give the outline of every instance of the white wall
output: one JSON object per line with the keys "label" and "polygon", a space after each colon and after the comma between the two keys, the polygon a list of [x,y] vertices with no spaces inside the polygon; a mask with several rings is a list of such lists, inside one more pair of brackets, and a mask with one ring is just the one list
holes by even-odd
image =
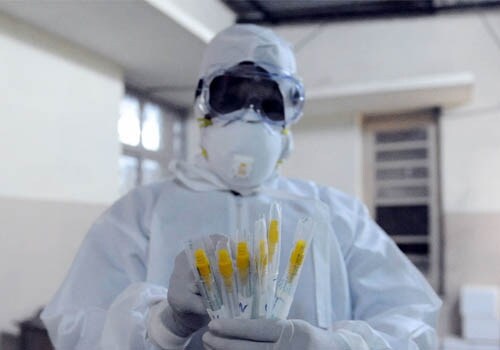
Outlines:
{"label": "white wall", "polygon": [[[498,269],[500,265],[500,236],[498,232],[500,216],[500,48],[491,34],[500,37],[500,12],[457,14],[415,18],[337,23],[323,25],[298,53],[298,66],[315,66],[314,70],[302,69],[303,77],[309,92],[329,87],[333,90],[348,90],[352,87],[384,85],[402,81],[410,82],[421,77],[430,77],[469,71],[475,76],[474,96],[465,106],[458,108],[444,108],[440,122],[441,182],[442,186],[444,255],[444,306],[440,328],[441,334],[458,333],[459,319],[456,302],[459,288],[463,283],[485,283],[500,284]],[[350,130],[346,132],[345,123],[338,124],[335,120],[342,120],[346,112],[351,111],[353,116],[373,111],[345,103],[341,108],[332,107],[331,112],[317,118],[311,118],[307,132],[297,131],[296,138],[298,159],[289,163],[286,172],[292,176],[307,176],[354,193],[362,193],[361,175],[348,177],[361,172],[361,158],[352,149],[360,149],[362,140],[358,124],[352,121]],[[295,44],[303,39],[295,28],[281,27],[277,30]],[[396,93],[392,99],[389,95],[377,105],[382,104],[387,112],[399,107]],[[343,144],[346,159],[340,159],[330,156],[333,152],[326,146]],[[324,118],[333,120],[330,125],[325,125]],[[309,157],[320,160],[314,163]],[[323,135],[321,142],[315,139]],[[327,179],[323,174],[331,174]]]}
{"label": "white wall", "polygon": [[358,116],[348,114],[331,117],[309,117],[305,115],[301,121],[292,128],[294,140],[294,150],[289,158],[283,164],[281,168],[283,175],[292,177],[312,180],[322,184],[335,187],[343,191],[358,197],[362,195],[359,184],[361,180],[362,135],[358,123]]}
{"label": "white wall", "polygon": [[[460,319],[457,302],[460,286],[464,284],[491,284],[500,286],[500,276],[498,272],[500,261],[500,182],[500,96],[490,95],[476,98],[471,105],[459,110],[445,110],[440,120],[441,140],[441,173],[443,218],[443,239],[445,243],[444,256],[444,289],[445,295],[441,326],[441,332],[445,334],[451,333],[460,334]],[[492,79],[484,80],[482,88],[487,91],[500,91],[500,75],[492,70]],[[500,59],[499,51],[496,66]]]}
{"label": "white wall", "polygon": [[[443,200],[443,205],[445,212],[468,213],[500,212],[500,106],[486,111],[473,111],[458,113],[445,113],[441,121],[442,174]],[[500,91],[500,74],[497,86],[491,86],[492,90]],[[497,101],[500,102],[500,95]]]}
{"label": "white wall", "polygon": [[83,236],[96,216],[118,196],[118,159],[120,152],[116,128],[119,104],[123,90],[120,68],[93,54],[0,14],[0,155],[1,163],[0,182],[0,330],[15,330],[14,321],[28,317],[38,308],[46,304],[61,282]]}
{"label": "white wall", "polygon": [[118,192],[118,169],[117,156],[120,152],[117,134],[118,103],[123,91],[120,69],[100,58],[65,42],[59,40],[0,15],[0,97],[0,116],[2,120],[0,131],[0,157],[3,167],[0,185],[0,196],[21,197],[42,199],[75,200],[97,203],[108,203],[116,197]]}
{"label": "white wall", "polygon": [[[297,55],[299,72],[304,80],[309,94],[325,88],[346,89],[353,86],[375,86],[386,83],[408,81],[421,77],[426,77],[470,71],[474,73],[478,81],[476,99],[475,103],[484,104],[496,96],[495,92],[490,90],[489,86],[500,72],[498,57],[500,51],[486,26],[484,21],[496,25],[497,35],[500,34],[500,14],[494,12],[487,15],[470,13],[410,18],[371,20],[325,24],[311,34],[309,41],[298,48]],[[278,32],[294,44],[303,42],[302,36],[298,34],[296,27],[277,27]],[[356,111],[356,105],[351,108]]]}

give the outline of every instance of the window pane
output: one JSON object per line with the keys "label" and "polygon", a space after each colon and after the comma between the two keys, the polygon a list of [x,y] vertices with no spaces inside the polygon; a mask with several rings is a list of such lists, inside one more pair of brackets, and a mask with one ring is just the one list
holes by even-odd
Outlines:
{"label": "window pane", "polygon": [[377,180],[393,180],[416,179],[428,178],[428,168],[424,167],[412,167],[408,168],[400,168],[378,169],[376,172],[376,176]]}
{"label": "window pane", "polygon": [[428,235],[429,231],[429,211],[427,205],[411,205],[409,206],[378,206],[376,209],[376,221],[389,235]]}
{"label": "window pane", "polygon": [[137,182],[138,170],[138,158],[132,157],[126,155],[122,155],[119,160],[120,170],[120,185],[119,187],[121,195],[127,192],[131,189],[136,186]]}
{"label": "window pane", "polygon": [[406,253],[408,257],[412,262],[422,273],[427,274],[429,271],[430,266],[429,255],[427,254],[421,254],[409,253],[410,252]]}
{"label": "window pane", "polygon": [[380,188],[377,192],[377,198],[388,198],[392,199],[397,198],[404,198],[402,199],[411,198],[418,198],[427,197],[428,193],[428,188],[425,186],[403,186],[399,187],[386,187]]}
{"label": "window pane", "polygon": [[376,154],[376,161],[393,161],[404,160],[427,159],[427,149],[423,148],[418,148],[416,149],[403,150],[385,151],[378,151]]}
{"label": "window pane", "polygon": [[133,98],[127,95],[122,101],[120,107],[120,116],[118,124],[118,128],[119,138],[122,143],[133,146],[138,146],[140,139],[140,109],[138,100]]}
{"label": "window pane", "polygon": [[391,131],[376,132],[376,143],[384,143],[403,142],[412,141],[427,140],[427,133],[425,129],[417,128],[412,129]]}
{"label": "window pane", "polygon": [[402,243],[397,245],[400,249],[400,250],[406,254],[425,255],[429,254],[429,247],[427,243]]}
{"label": "window pane", "polygon": [[147,159],[143,159],[141,166],[142,172],[142,184],[146,184],[160,180],[162,176],[161,168],[159,163],[155,161]]}
{"label": "window pane", "polygon": [[159,106],[153,104],[147,103],[144,108],[144,115],[142,133],[142,144],[144,148],[152,151],[156,151],[160,149],[161,145],[162,123],[161,124],[162,118],[161,119],[162,112]]}

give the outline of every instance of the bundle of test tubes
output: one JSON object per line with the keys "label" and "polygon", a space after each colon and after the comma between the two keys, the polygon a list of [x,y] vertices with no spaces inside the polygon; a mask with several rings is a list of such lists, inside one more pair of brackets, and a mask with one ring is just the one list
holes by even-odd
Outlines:
{"label": "bundle of test tubes", "polygon": [[255,222],[253,234],[244,231],[238,232],[232,240],[226,236],[220,235],[187,241],[186,247],[190,261],[209,315],[212,319],[219,318],[271,318],[286,319],[290,309],[306,254],[313,234],[313,220],[309,217],[301,218],[297,224],[293,246],[290,253],[286,269],[280,278],[279,273],[279,265],[281,246],[281,237],[282,221],[281,208],[278,203],[271,203],[267,221],[263,216]]}

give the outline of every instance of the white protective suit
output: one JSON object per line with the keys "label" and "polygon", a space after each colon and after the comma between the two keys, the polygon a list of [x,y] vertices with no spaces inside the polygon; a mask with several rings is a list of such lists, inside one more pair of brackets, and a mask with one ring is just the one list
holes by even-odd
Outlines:
{"label": "white protective suit", "polygon": [[[289,317],[301,319],[319,327],[343,332],[345,337],[353,337],[353,344],[361,338],[372,339],[365,332],[370,328],[394,350],[418,349],[427,350],[436,349],[435,323],[441,303],[423,277],[399,250],[390,238],[371,219],[365,207],[356,200],[332,188],[322,187],[310,182],[289,179],[277,176],[267,182],[262,190],[255,194],[239,197],[228,191],[219,190],[199,175],[205,173],[203,168],[179,164],[174,178],[164,182],[136,189],[117,202],[97,220],[85,239],[67,278],[53,300],[43,312],[42,318],[57,349],[158,349],[148,339],[146,332],[149,307],[165,298],[174,258],[183,248],[183,241],[188,238],[216,233],[235,233],[240,217],[244,227],[252,223],[263,213],[267,213],[271,200],[278,200],[283,208],[283,252],[289,252],[292,247],[295,226],[299,218],[305,215],[317,216],[318,209],[327,208],[328,226],[314,237],[311,253],[305,262]],[[282,253],[280,266],[286,266],[287,253]],[[201,346],[194,340],[191,348]]]}
{"label": "white protective suit", "polygon": [[[185,239],[212,234],[234,234],[238,228],[252,228],[255,220],[267,212],[272,201],[280,201],[283,214],[281,267],[286,266],[286,260],[293,243],[295,226],[300,218],[306,215],[314,217],[318,224],[310,252],[305,261],[289,318],[302,319],[315,326],[337,332],[344,344],[340,350],[374,349],[415,350],[431,350],[436,348],[436,321],[441,302],[421,275],[377,224],[373,222],[364,206],[356,200],[334,189],[320,186],[312,182],[287,179],[274,173],[261,186],[245,191],[243,195],[235,195],[220,178],[215,175],[205,160],[201,159],[195,164],[173,163],[171,167],[173,175],[164,182],[135,189],[117,202],[98,219],[86,237],[64,283],[41,316],[57,349],[112,350],[159,349],[148,336],[148,323],[151,307],[166,299],[168,284],[176,255],[182,250]],[[248,27],[256,33],[245,39],[245,28],[221,44],[231,43],[230,49],[224,50],[216,45],[209,46],[202,65],[202,73],[215,69],[225,62],[229,65],[248,60],[276,63],[294,73],[295,67],[292,54],[281,48],[267,32]],[[194,334],[187,348],[201,349],[201,330]],[[284,153],[289,146],[288,141],[283,143]]]}

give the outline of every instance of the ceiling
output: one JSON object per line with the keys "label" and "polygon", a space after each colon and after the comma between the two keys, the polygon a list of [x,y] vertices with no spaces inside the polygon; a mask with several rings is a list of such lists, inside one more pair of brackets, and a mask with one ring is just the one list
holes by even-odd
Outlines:
{"label": "ceiling", "polygon": [[496,0],[221,0],[237,14],[237,22],[244,23],[264,23],[276,25],[295,23],[308,23],[320,21],[339,21],[387,17],[393,17],[427,15],[445,11],[459,11],[489,7],[500,7],[500,1]]}
{"label": "ceiling", "polygon": [[208,41],[220,30],[234,23],[235,15],[225,6],[217,0],[151,0],[129,1],[71,1],[26,0],[22,1],[0,1],[0,12],[19,19],[56,36],[70,43],[84,48],[105,58],[122,67],[126,84],[147,92],[154,89],[154,97],[166,101],[174,107],[184,108],[192,104],[194,87],[197,81],[197,71],[202,53]]}
{"label": "ceiling", "polygon": [[[397,2],[393,1],[355,0],[350,1],[336,0],[237,0],[147,0],[125,1],[73,1],[26,0],[22,1],[0,1],[0,12],[19,19],[54,36],[92,52],[122,67],[126,84],[130,87],[177,108],[186,110],[192,105],[199,64],[204,48],[217,32],[237,21],[242,21],[259,6],[274,18],[282,17],[273,28],[294,46],[300,69],[300,73],[308,90],[308,103],[305,107],[324,113],[340,107],[348,109],[368,101],[367,109],[382,98],[387,102],[397,89],[400,106],[413,106],[416,90],[425,95],[417,104],[442,103],[456,103],[465,99],[469,94],[472,77],[447,71],[447,62],[430,71],[424,61],[428,55],[416,51],[414,57],[418,57],[417,66],[422,62],[422,70],[414,69],[417,75],[414,80],[407,80],[408,71],[406,67],[395,68],[386,64],[380,67],[391,67],[390,73],[380,69],[371,70],[373,77],[355,75],[367,65],[360,58],[369,53],[374,55],[372,61],[384,60],[386,56],[377,56],[377,34],[398,42],[388,45],[386,51],[395,50],[405,37],[416,35],[412,30],[405,35],[399,21],[388,26],[381,22],[375,26],[381,28],[381,34],[372,33],[371,26],[365,26],[363,20],[353,27],[343,23],[335,25],[314,19],[297,25],[295,15],[304,18],[330,11],[332,6],[346,6],[352,10],[358,8],[364,11],[372,5]],[[363,46],[355,45],[361,40],[367,45],[376,45],[368,53]],[[419,30],[415,33],[427,37],[437,30],[430,28],[428,32]],[[448,3],[461,0],[434,0]],[[405,7],[417,1],[407,0]],[[395,55],[387,56],[398,63]],[[442,51],[438,45],[435,56]],[[432,75],[440,73],[439,80]],[[423,4],[414,4],[413,9]],[[346,70],[346,64],[353,69]],[[397,36],[391,34],[402,32]]]}

